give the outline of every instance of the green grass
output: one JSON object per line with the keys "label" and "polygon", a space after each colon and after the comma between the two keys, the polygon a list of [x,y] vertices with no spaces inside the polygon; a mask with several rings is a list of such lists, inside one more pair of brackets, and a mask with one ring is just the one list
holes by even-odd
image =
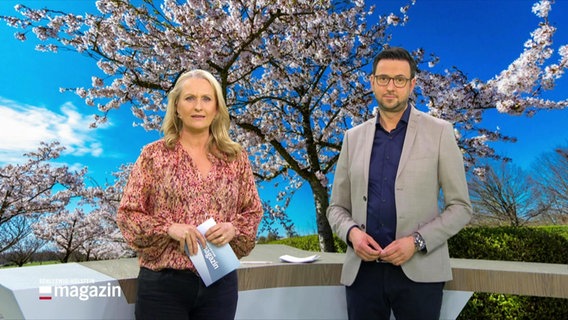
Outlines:
{"label": "green grass", "polygon": [[[22,266],[22,267],[33,266],[39,266],[44,265],[57,264],[61,263],[61,262],[57,260],[54,260],[50,261],[36,261],[27,263]],[[19,267],[16,265],[8,265],[10,266],[6,266],[0,267],[0,269],[15,268]]]}

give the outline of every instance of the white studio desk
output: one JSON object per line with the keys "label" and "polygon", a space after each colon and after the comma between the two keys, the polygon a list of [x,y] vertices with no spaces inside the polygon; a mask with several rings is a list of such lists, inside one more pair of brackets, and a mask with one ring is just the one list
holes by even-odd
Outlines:
{"label": "white studio desk", "polygon": [[[0,269],[0,320],[11,319],[134,319],[134,304],[136,296],[136,279],[139,270],[136,258]],[[239,282],[239,298],[236,319],[347,319],[344,288],[339,282],[344,255],[336,253],[309,252],[282,245],[257,245],[248,257],[243,258],[238,270]],[[442,319],[455,319],[474,291],[507,293],[568,298],[568,266],[563,265],[477,260],[452,259],[454,279],[446,284],[442,309]],[[313,263],[295,264],[280,262],[279,257],[286,254],[301,257],[317,254],[321,257]]]}

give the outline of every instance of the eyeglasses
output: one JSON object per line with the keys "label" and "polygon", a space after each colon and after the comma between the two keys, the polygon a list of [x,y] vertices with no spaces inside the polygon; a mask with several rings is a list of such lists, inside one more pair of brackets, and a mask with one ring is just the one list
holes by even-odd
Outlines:
{"label": "eyeglasses", "polygon": [[402,76],[391,77],[384,75],[373,75],[376,83],[380,86],[387,86],[392,79],[393,81],[394,86],[398,88],[402,88],[405,87],[410,78],[406,78]]}

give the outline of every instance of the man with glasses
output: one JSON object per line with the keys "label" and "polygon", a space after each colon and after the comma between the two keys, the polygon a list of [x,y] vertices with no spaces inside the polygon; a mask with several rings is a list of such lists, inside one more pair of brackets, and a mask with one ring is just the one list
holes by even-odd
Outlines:
{"label": "man with glasses", "polygon": [[[439,319],[444,283],[452,278],[447,241],[469,222],[472,211],[466,180],[462,154],[457,144],[452,125],[418,110],[408,101],[415,86],[417,66],[410,54],[403,48],[389,48],[381,52],[374,60],[370,83],[379,106],[377,116],[356,127],[346,131],[335,174],[330,205],[326,214],[333,229],[348,245],[340,282],[345,285],[349,319],[389,319],[392,311],[397,320],[412,319]],[[440,189],[443,194],[443,209],[439,208]]]}

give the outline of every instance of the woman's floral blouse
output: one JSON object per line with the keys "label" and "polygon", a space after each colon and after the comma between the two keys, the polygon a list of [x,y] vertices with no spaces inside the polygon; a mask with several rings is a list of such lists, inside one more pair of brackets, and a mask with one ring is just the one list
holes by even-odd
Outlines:
{"label": "woman's floral blouse", "polygon": [[173,149],[168,149],[162,139],[144,147],[131,172],[117,214],[117,222],[127,243],[138,253],[140,266],[157,271],[166,268],[196,270],[187,255],[179,250],[179,242],[171,238],[166,232],[172,223],[183,223],[197,226],[212,217],[216,222],[231,222],[236,228],[236,235],[230,243],[238,258],[248,255],[254,247],[258,225],[262,216],[262,207],[255,184],[247,153],[243,150],[234,161],[224,161],[210,154],[208,156],[213,165],[207,176],[203,177],[191,158],[178,141]]}

